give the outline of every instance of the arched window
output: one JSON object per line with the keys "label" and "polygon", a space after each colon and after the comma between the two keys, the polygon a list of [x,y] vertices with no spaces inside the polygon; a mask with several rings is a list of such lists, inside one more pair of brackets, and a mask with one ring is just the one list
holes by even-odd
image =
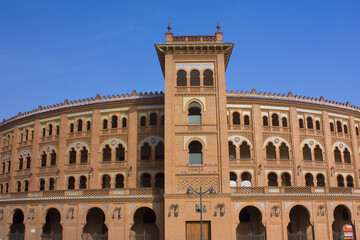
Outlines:
{"label": "arched window", "polygon": [[201,105],[199,103],[195,102],[191,102],[188,107],[188,124],[200,124],[202,123],[201,112]]}
{"label": "arched window", "polygon": [[335,162],[337,162],[341,163],[342,161],[341,152],[337,146],[334,151],[334,154]]}
{"label": "arched window", "polygon": [[307,117],[307,128],[309,129],[313,129],[314,128],[313,125],[313,121],[312,117]]}
{"label": "arched window", "polygon": [[123,144],[119,144],[117,148],[116,149],[116,161],[124,161],[125,159],[125,148],[121,145]]}
{"label": "arched window", "polygon": [[84,122],[80,119],[78,119],[77,122],[77,131],[80,132],[82,131],[83,123]]}
{"label": "arched window", "polygon": [[26,160],[26,169],[30,169],[31,162],[31,158],[30,155],[27,155]]}
{"label": "arched window", "polygon": [[117,174],[115,180],[115,188],[124,188],[124,176],[121,174]]}
{"label": "arched window", "polygon": [[347,134],[348,134],[348,128],[346,124],[344,124],[344,133]]}
{"label": "arched window", "polygon": [[243,159],[249,159],[251,158],[251,154],[250,147],[246,141],[243,141],[241,145],[240,146],[240,158]]}
{"label": "arched window", "polygon": [[26,128],[25,133],[25,140],[27,141],[28,140],[29,132]]}
{"label": "arched window", "polygon": [[177,73],[177,86],[187,86],[186,71],[182,70],[179,70]]}
{"label": "arched window", "polygon": [[[42,137],[45,137],[46,133],[46,129],[44,128],[42,128]],[[10,139],[9,142],[10,144]],[[71,125],[69,126],[71,127]],[[70,129],[71,129],[72,128],[70,128]]]}
{"label": "arched window", "polygon": [[359,128],[357,127],[355,127],[355,131],[357,136],[359,136]]}
{"label": "arched window", "polygon": [[281,182],[282,180],[281,185],[282,186],[291,186],[291,177],[289,173],[283,173],[281,176]]}
{"label": "arched window", "polygon": [[19,170],[22,170],[23,168],[23,164],[24,160],[22,156],[19,158]]}
{"label": "arched window", "polygon": [[164,174],[162,173],[158,173],[157,175],[156,173],[155,180],[155,187],[160,188],[164,188]]}
{"label": "arched window", "polygon": [[241,175],[241,180],[242,182],[247,181],[251,182],[252,178],[251,174],[248,172],[243,172]]}
{"label": "arched window", "polygon": [[3,186],[4,185],[0,184],[0,193],[3,193]]}
{"label": "arched window", "polygon": [[86,189],[87,187],[87,178],[85,176],[81,176],[80,179],[79,189]]}
{"label": "arched window", "polygon": [[140,119],[140,126],[146,126],[146,117],[144,116],[143,115]]}
{"label": "arched window", "polygon": [[189,145],[188,147],[189,151],[189,165],[198,165],[202,164],[202,144],[198,141],[192,141]]}
{"label": "arched window", "polygon": [[299,128],[303,129],[304,127],[304,123],[303,119],[300,118],[299,121]]}
{"label": "arched window", "polygon": [[165,122],[165,115],[162,115],[161,118],[161,125],[164,126]]}
{"label": "arched window", "polygon": [[213,72],[210,70],[208,69],[204,71],[203,76],[204,86],[212,86],[214,85],[213,80]]}
{"label": "arched window", "polygon": [[272,126],[279,126],[279,118],[278,114],[272,114]]}
{"label": "arched window", "polygon": [[353,178],[352,176],[348,175],[346,178],[347,183],[347,187],[354,187]]}
{"label": "arched window", "polygon": [[56,154],[55,150],[52,150],[51,154],[50,155],[50,164],[51,166],[55,166],[56,164]]}
{"label": "arched window", "polygon": [[92,122],[88,121],[86,123],[86,130],[89,131],[91,130],[91,123]]}
{"label": "arched window", "polygon": [[268,126],[268,117],[267,116],[263,116],[263,126]]}
{"label": "arched window", "polygon": [[288,146],[284,143],[282,143],[279,148],[280,152],[280,159],[289,159],[289,150]]}
{"label": "arched window", "polygon": [[342,131],[342,125],[341,121],[337,121],[336,123],[337,127],[337,132],[341,133]]}
{"label": "arched window", "polygon": [[344,162],[346,163],[351,163],[351,156],[349,151],[346,147],[343,153],[344,158]]}
{"label": "arched window", "polygon": [[127,126],[127,119],[128,118],[124,117],[122,119],[122,128],[126,128]]}
{"label": "arched window", "polygon": [[236,159],[236,147],[231,140],[230,142],[229,140],[228,144],[229,148],[229,158],[232,159]]}
{"label": "arched window", "polygon": [[80,161],[82,163],[87,163],[88,161],[88,149],[87,151],[86,147],[83,147],[81,151],[80,152],[81,156]]}
{"label": "arched window", "polygon": [[110,176],[105,174],[104,176],[103,174],[102,181],[102,187],[103,189],[108,188],[112,187],[111,186],[111,180]]}
{"label": "arched window", "polygon": [[47,154],[44,152],[46,151],[44,151],[41,156],[41,167],[45,167],[47,164]]}
{"label": "arched window", "polygon": [[250,119],[248,115],[245,115],[244,118],[244,125],[250,125]]}
{"label": "arched window", "polygon": [[141,187],[151,187],[151,176],[149,174],[145,173],[141,175]]}
{"label": "arched window", "polygon": [[163,142],[158,142],[158,143],[155,148],[155,159],[159,160],[163,160],[164,158],[164,146]]}
{"label": "arched window", "polygon": [[274,145],[272,144],[274,143],[269,142],[267,146],[266,147],[266,158],[269,159],[276,159],[276,149]]}
{"label": "arched window", "polygon": [[111,161],[111,153],[112,149],[108,146],[110,145],[106,145],[104,149],[103,147],[103,162],[107,162]]}
{"label": "arched window", "polygon": [[321,130],[320,123],[319,119],[318,121],[317,119],[315,123],[316,126],[316,130]]}
{"label": "arched window", "polygon": [[[56,126],[56,135],[59,135],[59,132],[60,132],[60,126],[58,125]],[[32,139],[33,139],[33,134],[32,134]],[[33,132],[32,133],[33,133]]]}
{"label": "arched window", "polygon": [[288,124],[287,119],[288,118],[284,117],[282,119],[282,126],[284,127],[288,127]]}
{"label": "arched window", "polygon": [[323,157],[322,150],[319,145],[316,145],[315,150],[314,148],[315,161],[323,161]]}
{"label": "arched window", "polygon": [[233,125],[240,125],[240,114],[238,112],[235,112],[232,114],[233,118]]}
{"label": "arched window", "polygon": [[75,178],[71,176],[71,177],[68,178],[68,190],[76,189],[75,188]]}
{"label": "arched window", "polygon": [[44,191],[45,189],[45,180],[44,179],[40,179],[40,183],[39,186],[40,184],[39,189],[40,191]]}
{"label": "arched window", "polygon": [[278,186],[278,177],[276,173],[271,172],[271,173],[268,174],[268,186]]}
{"label": "arched window", "polygon": [[232,172],[230,172],[230,187],[237,187],[237,177],[236,173]]}
{"label": "arched window", "polygon": [[112,122],[111,123],[111,127],[113,128],[117,128],[118,126],[118,117],[115,115],[114,114],[111,118]]}
{"label": "arched window", "polygon": [[29,189],[29,183],[26,179],[24,182],[24,190],[26,193]]}
{"label": "arched window", "polygon": [[334,132],[334,125],[331,121],[330,126],[331,133],[332,132]]}
{"label": "arched window", "polygon": [[103,121],[103,129],[107,129],[108,127],[108,121],[109,120],[105,119]]}
{"label": "arched window", "polygon": [[310,160],[311,162],[312,158],[311,150],[307,144],[305,144],[302,150],[303,150],[303,160]]}
{"label": "arched window", "polygon": [[[73,133],[74,131],[74,123],[70,123],[70,133]],[[45,135],[44,134],[44,136],[45,136]]]}
{"label": "arched window", "polygon": [[155,113],[151,113],[150,116],[150,126],[157,126],[157,114]]}
{"label": "arched window", "polygon": [[337,186],[340,187],[345,187],[344,181],[344,177],[342,175],[338,175],[337,178]]}
{"label": "arched window", "polygon": [[54,178],[50,178],[49,181],[49,191],[55,190],[54,189],[55,182]]}
{"label": "arched window", "polygon": [[151,157],[151,148],[148,142],[145,142],[141,148],[141,160],[149,160]]}
{"label": "arched window", "polygon": [[190,74],[190,86],[200,86],[200,75],[199,71],[195,70],[192,70]]}
{"label": "arched window", "polygon": [[318,174],[316,178],[317,180],[317,186],[320,187],[325,187],[325,178],[323,174]]}
{"label": "arched window", "polygon": [[52,124],[49,124],[48,127],[48,135],[51,136],[53,131],[53,127]]}
{"label": "arched window", "polygon": [[314,186],[313,175],[309,173],[308,172],[305,176],[305,185],[308,186]]}
{"label": "arched window", "polygon": [[5,162],[2,162],[2,174],[6,173],[5,172],[6,164]]}
{"label": "arched window", "polygon": [[20,192],[21,190],[21,183],[19,180],[17,183],[17,192]]}
{"label": "arched window", "polygon": [[77,154],[75,149],[73,147],[69,153],[69,164],[76,164],[76,154]]}

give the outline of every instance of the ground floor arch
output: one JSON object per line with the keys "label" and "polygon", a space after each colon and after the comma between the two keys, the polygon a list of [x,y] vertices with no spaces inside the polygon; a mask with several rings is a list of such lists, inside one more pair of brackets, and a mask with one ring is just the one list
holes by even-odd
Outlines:
{"label": "ground floor arch", "polygon": [[259,209],[253,206],[248,206],[243,208],[240,212],[238,217],[239,217],[240,222],[237,227],[236,230],[236,239],[239,240],[249,240],[247,239],[265,240],[266,238],[266,232],[265,227],[262,222],[262,214]]}
{"label": "ground floor arch", "polygon": [[86,217],[86,224],[83,229],[82,238],[82,240],[108,240],[108,229],[106,225],[105,224],[105,215],[103,211],[99,208],[95,207],[89,210]]}
{"label": "ground floor arch", "polygon": [[25,229],[24,220],[24,214],[22,210],[18,209],[16,209],[13,214],[12,225],[11,223],[10,230],[8,235],[8,239],[11,240],[24,240]]}
{"label": "ground floor arch", "polygon": [[[338,205],[334,210],[333,214],[334,220],[333,224],[332,225],[333,236],[333,240],[342,240],[344,235],[343,230],[344,225],[350,225],[353,227],[353,231],[355,231],[355,229],[352,223],[352,219],[351,212],[347,206],[343,205]],[[354,239],[356,239],[355,234],[354,235]]]}
{"label": "ground floor arch", "polygon": [[308,210],[303,206],[299,205],[295,205],[291,210],[289,214],[290,221],[287,227],[288,235],[288,239],[291,240],[299,240],[297,239],[306,240],[313,240],[314,236],[313,227],[310,221],[310,214]]}
{"label": "ground floor arch", "polygon": [[41,238],[43,240],[62,240],[62,236],[63,230],[61,223],[61,215],[59,211],[55,208],[50,208],[47,212],[47,213],[45,217],[45,223],[42,229]]}
{"label": "ground floor arch", "polygon": [[151,209],[147,207],[142,207],[138,209],[137,209],[134,215],[133,219],[134,223],[131,228],[131,232],[130,237],[131,240],[155,240],[159,239],[160,233],[159,229],[156,224],[156,216],[155,212]]}

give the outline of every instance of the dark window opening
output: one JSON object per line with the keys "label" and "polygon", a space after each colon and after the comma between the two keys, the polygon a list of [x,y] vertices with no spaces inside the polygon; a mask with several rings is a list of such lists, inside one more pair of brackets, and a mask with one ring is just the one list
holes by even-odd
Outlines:
{"label": "dark window opening", "polygon": [[80,159],[80,163],[87,163],[88,161],[88,149],[87,151],[86,147],[83,147],[81,151],[80,152],[80,156],[81,154]]}
{"label": "dark window opening", "polygon": [[103,150],[103,162],[110,162],[111,160],[111,153],[112,149],[108,146],[110,145],[106,145],[104,149]]}
{"label": "dark window opening", "polygon": [[240,114],[238,112],[234,112],[233,115],[233,125],[240,125]]}
{"label": "dark window opening", "polygon": [[236,146],[232,143],[234,142],[230,141],[228,142],[229,152],[229,158],[232,159],[236,159]]}
{"label": "dark window opening", "polygon": [[268,117],[267,116],[263,116],[263,126],[268,126]]}
{"label": "dark window opening", "polygon": [[288,127],[288,124],[287,119],[288,118],[284,117],[282,119],[282,126],[284,127]]}
{"label": "dark window opening", "polygon": [[103,122],[103,129],[107,129],[108,127],[108,123],[107,119],[104,119]]}
{"label": "dark window opening", "polygon": [[116,161],[124,161],[125,159],[125,148],[121,145],[123,144],[119,144],[117,148],[116,149]]}
{"label": "dark window opening", "polygon": [[151,113],[150,116],[150,126],[157,126],[157,114],[155,113]]}
{"label": "dark window opening", "polygon": [[140,119],[140,126],[146,126],[146,117],[144,116],[143,115]]}
{"label": "dark window opening", "polygon": [[77,122],[77,131],[80,132],[82,131],[83,123],[84,122],[80,119],[78,119]]}
{"label": "dark window opening", "polygon": [[213,86],[214,84],[213,77],[213,73],[212,71],[207,69],[207,70],[204,71],[203,76],[204,74],[203,78],[204,76],[203,82],[204,80],[204,86]]}
{"label": "dark window opening", "polygon": [[113,117],[112,115],[111,121],[112,119],[111,123],[111,127],[113,128],[117,128],[118,126],[118,117],[114,115]]}
{"label": "dark window opening", "polygon": [[190,86],[200,86],[200,72],[196,70],[192,70],[190,74]]}
{"label": "dark window opening", "polygon": [[186,71],[182,70],[179,70],[177,73],[177,86],[187,86]]}
{"label": "dark window opening", "polygon": [[145,142],[141,148],[141,160],[149,160],[151,157],[151,148],[148,142]]}
{"label": "dark window opening", "polygon": [[75,178],[73,177],[69,177],[68,182],[68,190],[70,190],[75,189]]}
{"label": "dark window opening", "polygon": [[201,165],[202,163],[202,144],[198,141],[193,141],[189,144],[188,148],[189,150],[189,165]]}
{"label": "dark window opening", "polygon": [[69,153],[69,164],[76,164],[76,154],[77,154],[74,148],[73,147]]}

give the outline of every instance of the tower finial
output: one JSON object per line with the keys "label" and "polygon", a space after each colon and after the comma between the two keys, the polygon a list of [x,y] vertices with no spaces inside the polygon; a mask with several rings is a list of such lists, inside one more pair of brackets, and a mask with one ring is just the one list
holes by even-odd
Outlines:
{"label": "tower finial", "polygon": [[218,22],[217,27],[217,31],[220,32],[220,26]]}
{"label": "tower finial", "polygon": [[167,29],[168,29],[168,33],[172,32],[171,31],[171,27],[169,23]]}

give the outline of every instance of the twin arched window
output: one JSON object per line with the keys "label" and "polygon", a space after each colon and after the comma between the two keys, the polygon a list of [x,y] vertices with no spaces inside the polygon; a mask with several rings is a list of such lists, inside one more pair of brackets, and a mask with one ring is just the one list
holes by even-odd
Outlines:
{"label": "twin arched window", "polygon": [[[214,84],[213,71],[208,69],[203,72],[203,86],[213,86]],[[190,73],[190,86],[200,86],[200,72],[197,70],[192,70]],[[187,86],[187,72],[183,70],[179,70],[177,73],[177,86]]]}
{"label": "twin arched window", "polygon": [[[269,142],[267,146],[266,147],[266,158],[269,159],[277,159],[277,157],[276,148],[272,142]],[[289,148],[284,142],[282,143],[281,143],[279,147],[279,151],[280,159],[289,159]]]}

